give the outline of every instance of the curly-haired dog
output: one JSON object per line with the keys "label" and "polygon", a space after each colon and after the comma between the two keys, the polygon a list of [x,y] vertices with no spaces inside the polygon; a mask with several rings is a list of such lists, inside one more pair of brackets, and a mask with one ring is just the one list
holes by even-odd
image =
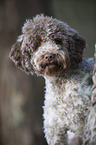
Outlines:
{"label": "curly-haired dog", "polygon": [[[34,72],[38,75],[44,76],[46,83],[46,89],[44,107],[44,130],[46,139],[49,145],[82,145],[83,141],[82,136],[83,136],[84,118],[85,118],[87,109],[90,103],[89,98],[85,95],[80,95],[78,92],[78,88],[80,87],[84,74],[87,73],[92,74],[92,66],[91,62],[86,60],[82,57],[84,48],[86,47],[86,43],[84,37],[80,36],[78,32],[71,28],[66,24],[58,20],[51,17],[45,17],[42,15],[38,15],[34,18],[26,21],[22,29],[22,35],[18,39],[15,44],[14,44],[10,53],[10,57],[17,66],[26,72],[33,74]],[[87,81],[84,85],[87,86]]]}

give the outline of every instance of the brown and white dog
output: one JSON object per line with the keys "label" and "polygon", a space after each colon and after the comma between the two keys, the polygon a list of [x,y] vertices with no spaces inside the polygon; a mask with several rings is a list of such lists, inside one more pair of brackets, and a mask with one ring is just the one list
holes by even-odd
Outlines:
{"label": "brown and white dog", "polygon": [[[81,95],[78,91],[85,73],[92,75],[92,71],[93,67],[92,62],[83,58],[83,51],[86,46],[85,38],[81,37],[78,32],[71,28],[65,23],[51,17],[44,17],[44,15],[37,15],[34,19],[27,20],[22,29],[22,34],[13,46],[10,53],[10,57],[16,65],[18,67],[24,71],[31,74],[35,73],[44,77],[46,84],[46,89],[44,107],[44,131],[46,139],[49,145],[83,145],[83,138],[84,118],[85,120],[87,110],[90,104],[90,100],[88,96],[84,95]],[[87,82],[83,84],[86,89]]]}

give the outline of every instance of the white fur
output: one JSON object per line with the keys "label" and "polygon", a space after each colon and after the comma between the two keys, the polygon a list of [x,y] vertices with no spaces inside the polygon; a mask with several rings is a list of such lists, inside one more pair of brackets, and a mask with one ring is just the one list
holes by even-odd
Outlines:
{"label": "white fur", "polygon": [[[76,80],[75,81],[74,76],[67,78],[52,78],[46,77],[46,90],[44,106],[44,124],[45,134],[49,145],[55,145],[56,142],[60,142],[61,138],[60,133],[63,134],[66,128],[71,130],[79,135],[82,135],[83,131],[84,122],[80,118],[80,117],[84,117],[86,105],[90,105],[87,103],[89,102],[89,98],[85,98],[84,96],[80,96],[78,93],[78,89],[80,85],[80,81],[78,79]],[[55,138],[57,139],[55,143],[53,136],[57,136]]]}

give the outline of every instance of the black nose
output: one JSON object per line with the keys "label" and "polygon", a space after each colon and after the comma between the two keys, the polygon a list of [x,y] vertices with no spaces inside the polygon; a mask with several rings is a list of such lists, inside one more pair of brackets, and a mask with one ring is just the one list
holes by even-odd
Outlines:
{"label": "black nose", "polygon": [[51,61],[50,60],[54,59],[54,54],[50,54],[52,53],[48,54],[47,54],[44,56],[45,60]]}

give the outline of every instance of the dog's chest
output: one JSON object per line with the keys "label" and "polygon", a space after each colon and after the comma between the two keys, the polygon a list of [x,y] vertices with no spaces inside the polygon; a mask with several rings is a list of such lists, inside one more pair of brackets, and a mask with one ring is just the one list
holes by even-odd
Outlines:
{"label": "dog's chest", "polygon": [[45,103],[45,113],[48,113],[45,115],[49,115],[49,118],[51,118],[51,123],[53,122],[54,125],[54,121],[62,127],[64,126],[69,127],[69,125],[72,130],[74,129],[78,130],[81,126],[82,121],[83,122],[85,114],[86,107],[88,106],[88,102],[89,102],[88,98],[85,97],[80,95],[78,92],[78,88],[80,87],[80,81],[77,81],[77,82],[72,79],[72,80],[70,79],[66,81],[67,80],[62,80],[58,79],[58,80],[53,81],[55,82],[50,81],[50,84],[48,80],[46,86]]}

